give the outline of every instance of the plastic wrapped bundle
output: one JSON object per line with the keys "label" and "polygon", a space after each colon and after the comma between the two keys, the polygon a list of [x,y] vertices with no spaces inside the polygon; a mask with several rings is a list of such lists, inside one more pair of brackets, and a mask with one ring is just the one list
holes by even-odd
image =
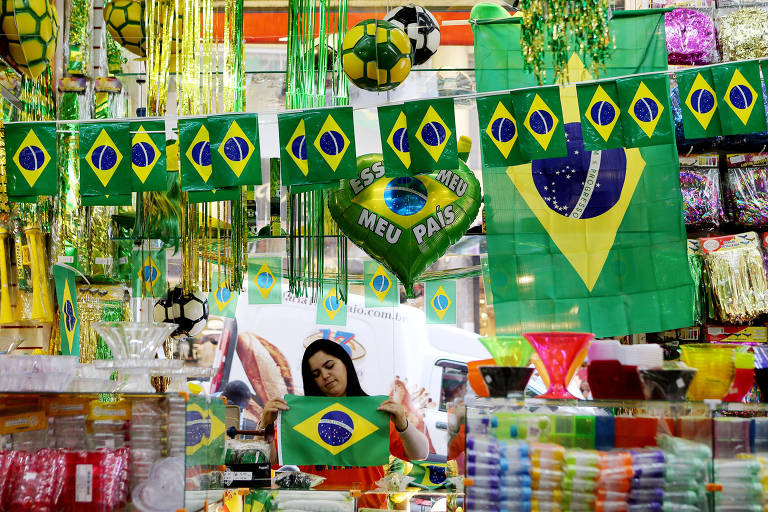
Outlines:
{"label": "plastic wrapped bundle", "polygon": [[748,227],[768,227],[768,155],[748,155],[729,155],[729,167],[726,174],[724,183],[728,216],[733,223]]}
{"label": "plastic wrapped bundle", "polygon": [[720,178],[717,155],[700,155],[680,157],[680,172],[681,190],[683,198],[684,217],[686,226],[704,229],[713,229],[719,226],[724,219],[723,204],[720,191]]}
{"label": "plastic wrapped bundle", "polygon": [[717,57],[715,29],[712,19],[704,13],[689,9],[676,9],[665,14],[665,27],[667,44],[668,64],[685,65],[699,65],[715,62]]}
{"label": "plastic wrapped bundle", "polygon": [[719,19],[719,27],[718,38],[722,52],[724,61],[732,61],[745,60],[764,57],[768,56],[768,11],[761,8],[752,7],[737,10],[726,15]]}
{"label": "plastic wrapped bundle", "polygon": [[694,286],[693,290],[694,298],[693,302],[694,308],[694,325],[702,325],[704,321],[704,310],[706,293],[705,282],[703,278],[703,256],[701,250],[701,245],[699,241],[695,239],[689,239],[687,252],[689,267]]}

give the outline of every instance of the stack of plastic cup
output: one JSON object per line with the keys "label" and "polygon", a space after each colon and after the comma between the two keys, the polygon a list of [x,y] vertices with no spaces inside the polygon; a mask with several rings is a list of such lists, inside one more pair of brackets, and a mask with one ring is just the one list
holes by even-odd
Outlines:
{"label": "stack of plastic cup", "polygon": [[760,478],[762,467],[758,460],[751,458],[742,459],[715,459],[715,481],[723,485],[722,492],[717,493],[715,511],[717,512],[736,511],[755,512],[764,510],[763,499],[763,488]]}
{"label": "stack of plastic cup", "polygon": [[532,504],[537,511],[562,510],[563,492],[565,450],[562,446],[546,443],[530,443]]}
{"label": "stack of plastic cup", "polygon": [[640,510],[661,511],[664,495],[664,489],[666,481],[666,454],[661,450],[647,449],[649,450],[634,450],[630,452],[632,457],[632,467],[634,474],[628,500],[628,504],[638,506]]}
{"label": "stack of plastic cup", "polygon": [[597,480],[600,472],[600,453],[593,450],[579,450],[575,449],[566,451],[564,462],[563,495],[563,506],[570,510],[594,510],[596,498]]}
{"label": "stack of plastic cup", "polygon": [[473,484],[466,489],[466,506],[468,511],[487,511],[491,512],[514,511],[522,511],[526,512],[531,510],[531,464],[528,444],[520,441],[503,442],[488,436],[474,435],[467,435],[466,451],[467,455],[466,470],[467,477],[473,479]]}
{"label": "stack of plastic cup", "polygon": [[664,500],[665,509],[672,507],[675,512],[695,512],[701,510],[707,510],[707,499],[706,484],[709,480],[709,470],[711,466],[711,448],[706,445],[692,441],[667,435],[658,435],[659,444],[665,452],[667,460],[667,467]]}
{"label": "stack of plastic cup", "polygon": [[595,510],[609,512],[623,512],[629,510],[629,504],[630,492],[634,471],[632,467],[632,456],[627,452],[602,452],[599,463],[600,471],[597,478],[597,484]]}

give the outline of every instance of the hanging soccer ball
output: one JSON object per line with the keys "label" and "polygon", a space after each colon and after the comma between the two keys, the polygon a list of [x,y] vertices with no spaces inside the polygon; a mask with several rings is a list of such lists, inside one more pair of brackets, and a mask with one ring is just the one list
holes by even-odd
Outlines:
{"label": "hanging soccer ball", "polygon": [[153,309],[153,318],[155,322],[160,323],[174,323],[173,307],[168,303],[166,299],[160,299],[154,304]]}
{"label": "hanging soccer ball", "polygon": [[49,0],[0,0],[0,27],[2,31],[0,38],[4,56],[23,73],[32,78],[36,78],[52,64],[56,51],[59,23],[58,15],[55,4]]}
{"label": "hanging soccer ball", "polygon": [[[105,24],[109,33],[116,42],[132,53],[141,57],[146,56],[146,28],[144,22],[145,4],[143,0],[110,0],[103,6],[103,13]],[[182,30],[181,19],[177,17],[175,22],[176,26],[174,32],[179,38]],[[172,50],[174,51],[178,44],[174,44]]]}
{"label": "hanging soccer ball", "polygon": [[209,314],[209,307],[206,293],[197,292],[182,295],[178,287],[179,293],[174,299],[173,302],[175,321],[179,326],[179,331],[190,336],[194,336],[200,333],[206,326]]}
{"label": "hanging soccer ball", "polygon": [[384,19],[405,32],[410,39],[414,52],[414,65],[421,65],[437,52],[440,44],[440,30],[438,22],[431,12],[419,6],[411,5],[397,7],[386,14]]}
{"label": "hanging soccer ball", "polygon": [[342,43],[342,63],[345,74],[358,87],[372,91],[385,91],[393,89],[403,82],[408,75],[412,65],[411,43],[405,33],[386,21],[369,19],[359,23],[346,33]]}

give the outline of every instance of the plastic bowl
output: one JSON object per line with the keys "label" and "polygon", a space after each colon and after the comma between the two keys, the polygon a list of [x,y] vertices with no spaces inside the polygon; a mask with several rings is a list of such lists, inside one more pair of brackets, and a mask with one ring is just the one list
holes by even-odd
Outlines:
{"label": "plastic bowl", "polygon": [[482,375],[491,397],[522,396],[534,369],[535,368],[529,367],[499,366],[480,366],[479,369]]}
{"label": "plastic bowl", "polygon": [[486,359],[484,360],[472,361],[467,363],[468,371],[468,381],[470,386],[478,397],[489,397],[489,392],[479,368],[481,366],[494,366],[495,362],[494,359]]}
{"label": "plastic bowl", "polygon": [[708,399],[721,399],[729,392],[733,379],[735,370],[733,356],[736,346],[723,344],[690,344],[681,346],[681,359],[687,366],[698,370],[689,387],[688,392],[689,399],[696,401]]}
{"label": "plastic bowl", "polygon": [[684,369],[642,369],[638,370],[643,386],[646,399],[651,400],[685,400],[689,387],[697,372],[696,368]]}
{"label": "plastic bowl", "polygon": [[504,366],[521,367],[526,366],[529,362],[534,350],[530,343],[526,339],[521,336],[508,335],[506,336],[487,336],[478,338],[492,356],[497,366]]}

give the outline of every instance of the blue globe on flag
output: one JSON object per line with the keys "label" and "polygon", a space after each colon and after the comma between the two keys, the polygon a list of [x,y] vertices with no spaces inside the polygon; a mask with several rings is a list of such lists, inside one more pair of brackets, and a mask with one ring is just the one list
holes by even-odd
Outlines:
{"label": "blue globe on flag", "polygon": [[752,93],[747,86],[743,85],[735,85],[730,91],[729,97],[732,105],[737,108],[742,110],[748,108],[752,103]]}
{"label": "blue globe on flag", "polygon": [[241,137],[235,136],[228,138],[224,144],[224,152],[228,159],[238,162],[241,161],[247,157],[249,153],[249,149],[247,141]]}
{"label": "blue globe on flag", "polygon": [[257,286],[262,289],[268,289],[273,285],[274,279],[270,273],[266,272],[262,272],[257,275],[256,282]]}
{"label": "blue globe on flag", "polygon": [[19,154],[19,163],[26,171],[35,171],[42,167],[45,160],[45,155],[40,147],[31,145],[23,148]]}
{"label": "blue globe on flag", "polygon": [[141,167],[145,167],[149,165],[153,162],[155,155],[155,150],[150,143],[142,141],[133,145],[132,150],[132,163],[136,166]]}
{"label": "blue globe on flag", "polygon": [[615,119],[616,113],[615,108],[608,101],[597,101],[592,107],[590,114],[593,120],[600,126],[607,126]]}
{"label": "blue globe on flag", "polygon": [[117,161],[117,152],[111,147],[106,145],[102,145],[95,148],[91,157],[92,163],[97,169],[104,170],[110,169],[114,167]]}
{"label": "blue globe on flag", "polygon": [[210,145],[208,141],[198,141],[194,146],[192,152],[194,161],[198,165],[203,166],[207,166],[211,165],[211,160]]}
{"label": "blue globe on flag", "polygon": [[421,131],[421,136],[423,140],[427,145],[437,147],[446,139],[447,134],[444,126],[438,122],[432,121],[424,125]]}
{"label": "blue globe on flag", "polygon": [[387,185],[384,192],[384,200],[389,210],[398,215],[405,216],[413,215],[421,211],[426,204],[428,192],[426,187],[422,181],[417,178],[405,176],[392,179]]}
{"label": "blue globe on flag", "polygon": [[319,436],[323,441],[332,446],[340,446],[346,443],[352,436],[354,429],[354,423],[351,417],[346,413],[342,411],[328,411],[318,422],[318,432]]}

